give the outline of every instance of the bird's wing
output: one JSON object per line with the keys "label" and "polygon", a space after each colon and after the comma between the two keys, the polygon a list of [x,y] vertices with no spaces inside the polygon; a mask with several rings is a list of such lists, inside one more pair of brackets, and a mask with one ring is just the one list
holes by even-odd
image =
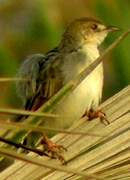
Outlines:
{"label": "bird's wing", "polygon": [[33,104],[32,109],[34,110],[38,109],[41,105],[53,96],[62,86],[62,81],[63,83],[62,77],[61,70],[60,72],[60,67],[59,63],[61,62],[60,59],[60,57],[57,48],[56,48],[51,51],[48,52],[45,57],[45,60],[40,63],[39,76],[37,80],[37,93],[33,98]]}
{"label": "bird's wing", "polygon": [[27,59],[22,65],[18,73],[20,78],[27,78],[30,80],[29,81],[21,83],[20,82],[17,84],[17,88],[19,92],[23,99],[24,97],[25,105],[25,109],[28,110],[35,110],[37,109],[46,101],[58,91],[62,86],[62,78],[59,74],[59,70],[60,71],[58,67],[59,60],[59,54],[57,48],[54,49],[46,54],[46,56],[40,54],[36,54]]}

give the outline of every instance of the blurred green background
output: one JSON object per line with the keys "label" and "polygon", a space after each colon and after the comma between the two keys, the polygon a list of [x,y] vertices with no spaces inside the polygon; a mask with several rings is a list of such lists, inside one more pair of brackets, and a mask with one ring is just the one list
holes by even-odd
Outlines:
{"label": "blurred green background", "polygon": [[[114,25],[120,27],[122,32],[126,30],[130,27],[130,0],[121,1],[123,0],[69,0],[26,0],[0,0],[0,77],[14,77],[19,67],[21,62],[29,55],[35,53],[44,53],[57,45],[60,39],[66,25],[73,19],[85,16],[89,16],[96,17],[101,20],[105,23],[109,25]],[[103,98],[104,100],[111,96],[117,92],[130,83],[130,36],[126,39],[115,49],[112,52],[107,58],[104,65],[105,69],[105,82],[103,94]],[[14,83],[0,83],[0,107],[20,107],[21,103],[20,99],[17,98],[16,91]],[[117,38],[121,32],[109,35],[104,44],[105,48]]]}

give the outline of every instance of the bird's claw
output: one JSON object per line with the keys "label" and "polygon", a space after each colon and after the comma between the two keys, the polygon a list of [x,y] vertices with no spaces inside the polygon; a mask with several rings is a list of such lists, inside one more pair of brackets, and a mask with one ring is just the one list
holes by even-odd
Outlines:
{"label": "bird's claw", "polygon": [[89,111],[83,115],[84,118],[85,114],[88,118],[88,120],[93,120],[95,118],[100,118],[100,120],[103,124],[107,125],[111,123],[109,121],[106,116],[106,115],[103,111],[99,110],[95,111],[91,109]]}
{"label": "bird's claw", "polygon": [[48,155],[50,158],[54,159],[58,159],[63,163],[61,164],[65,164],[65,160],[63,156],[61,155],[62,151],[67,151],[67,150],[64,146],[57,144],[53,142],[46,136],[45,135],[41,141],[41,143],[44,147],[44,150]]}

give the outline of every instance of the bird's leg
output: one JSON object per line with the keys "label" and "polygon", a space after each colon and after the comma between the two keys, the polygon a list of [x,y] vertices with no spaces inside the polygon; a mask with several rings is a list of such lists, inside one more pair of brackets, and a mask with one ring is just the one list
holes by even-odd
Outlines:
{"label": "bird's leg", "polygon": [[83,116],[81,117],[87,116],[88,118],[88,120],[93,120],[95,118],[100,118],[100,121],[104,124],[106,125],[107,123],[107,125],[110,124],[110,123],[106,117],[106,114],[100,110],[93,111],[95,110],[91,109],[89,111],[85,112]]}
{"label": "bird's leg", "polygon": [[55,159],[59,159],[63,164],[65,163],[65,159],[64,158],[61,154],[62,150],[65,150],[66,152],[67,149],[61,145],[57,144],[53,142],[45,135],[44,134],[42,140],[41,138],[41,143],[43,146],[44,150],[48,155],[50,157]]}
{"label": "bird's leg", "polygon": [[[66,151],[67,149],[63,146],[59,144],[57,144],[52,141],[44,134],[43,133],[42,138],[40,134],[40,140],[39,144],[43,145],[43,150],[40,150],[40,153],[37,149],[32,150],[34,151],[35,150],[36,153],[40,155],[45,155],[53,159],[58,159],[63,163],[61,164],[65,164],[65,160],[63,156],[61,154],[64,149]],[[28,137],[29,139],[29,136],[25,138],[23,144],[23,145],[30,146],[30,143],[31,139],[31,137],[29,141]],[[31,144],[32,145],[34,146],[34,144]],[[29,135],[33,136],[30,134],[29,134]],[[32,141],[31,143],[33,143]]]}

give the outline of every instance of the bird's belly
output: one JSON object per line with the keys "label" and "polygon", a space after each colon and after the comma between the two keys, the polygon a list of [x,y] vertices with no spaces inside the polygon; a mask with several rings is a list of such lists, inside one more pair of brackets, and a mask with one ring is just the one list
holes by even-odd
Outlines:
{"label": "bird's belly", "polygon": [[97,108],[99,101],[101,97],[102,91],[102,82],[103,80],[101,74],[102,76],[102,67],[100,64],[89,76],[84,79],[76,89],[69,95],[63,99],[61,103],[57,105],[53,112],[60,115],[62,117],[55,119],[56,123],[53,122],[53,126],[62,128],[70,126],[73,122],[80,119],[86,110],[88,110],[91,108]]}

